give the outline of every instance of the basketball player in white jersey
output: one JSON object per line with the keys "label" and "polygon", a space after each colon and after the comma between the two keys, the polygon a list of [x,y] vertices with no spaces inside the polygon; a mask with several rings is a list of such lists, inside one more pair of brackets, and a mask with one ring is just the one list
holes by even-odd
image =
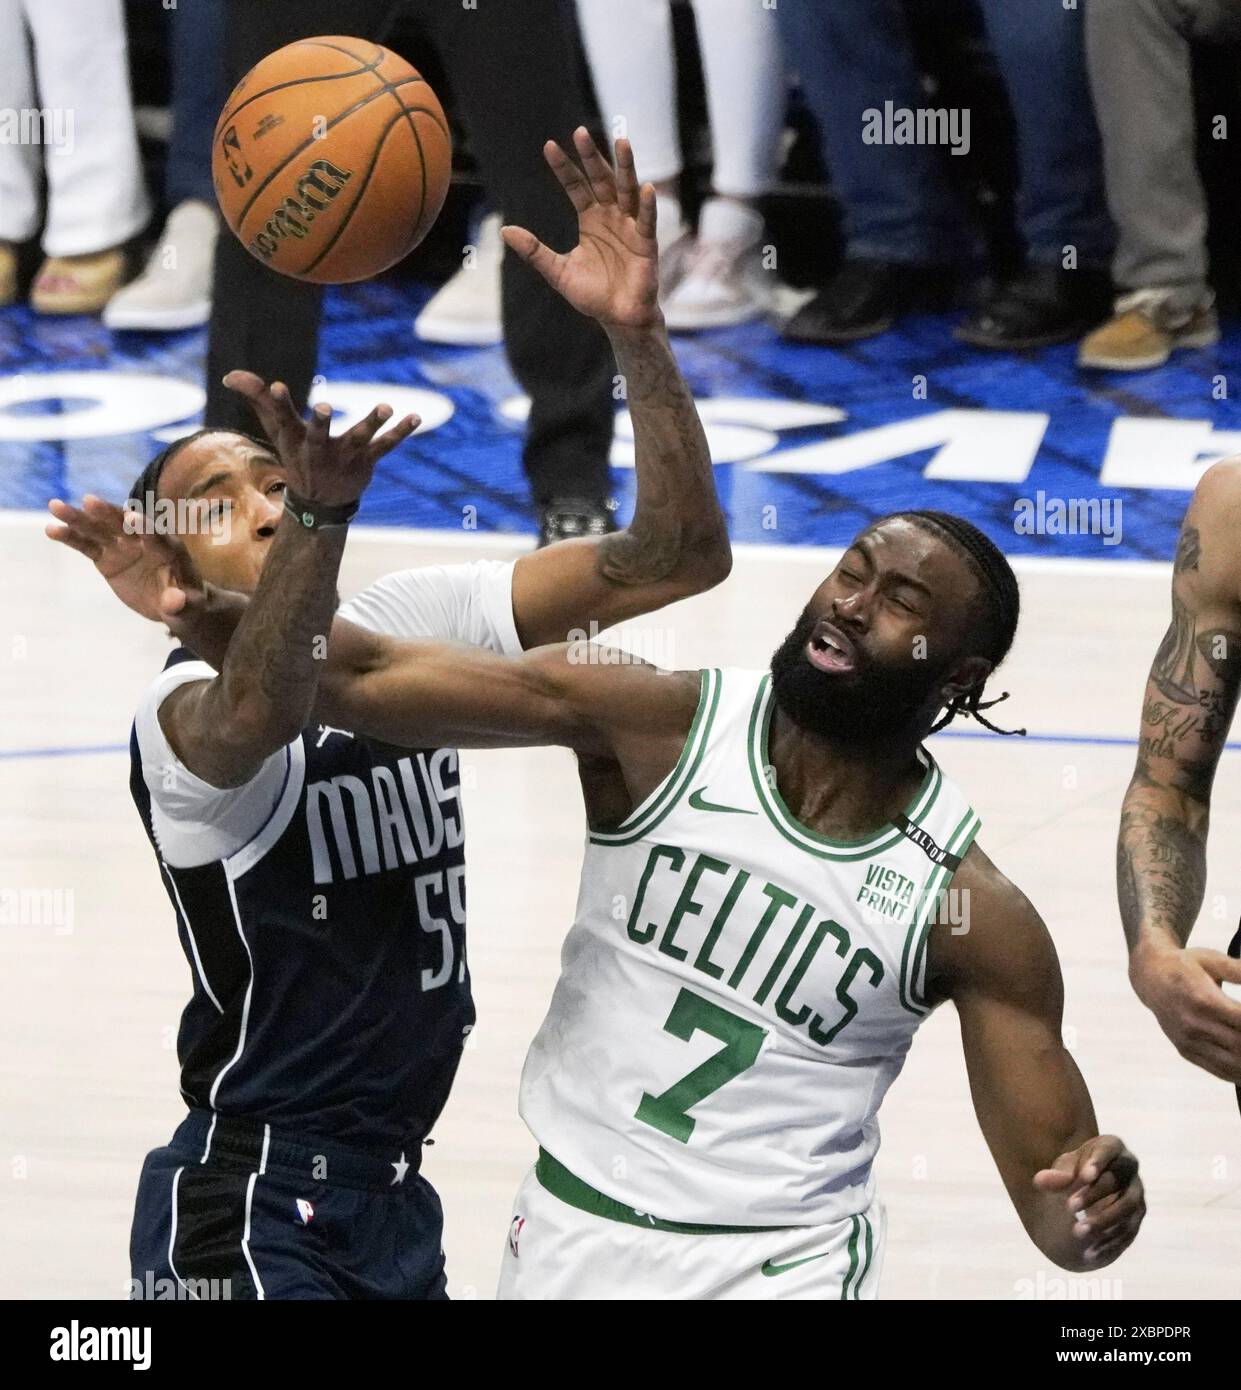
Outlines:
{"label": "basketball player in white jersey", "polygon": [[[521,1111],[539,1146],[538,1161],[516,1198],[499,1289],[504,1298],[874,1298],[885,1248],[885,1218],[874,1184],[878,1110],[923,1018],[943,1000],[956,1005],[976,1113],[1016,1212],[1038,1249],[1066,1270],[1098,1270],[1133,1241],[1146,1210],[1136,1159],[1116,1136],[1100,1136],[1085,1082],[1061,1040],[1062,978],[1051,938],[1035,909],[978,847],[979,816],[922,746],[927,733],[961,712],[981,718],[983,685],[1010,648],[1019,611],[1016,581],[1003,555],[969,523],[939,512],[902,512],[866,528],[814,594],[766,671],[736,669],[671,672],[606,660],[587,643],[549,647],[514,660],[460,647],[391,641],[337,620],[319,693],[318,717],[398,744],[567,745],[578,753],[589,831],[576,918],[564,948],[560,982],[522,1074]],[[228,642],[229,614],[171,588],[165,610],[189,612],[195,647],[218,661]],[[952,929],[966,914],[939,910],[949,889],[968,905],[968,931]]]}

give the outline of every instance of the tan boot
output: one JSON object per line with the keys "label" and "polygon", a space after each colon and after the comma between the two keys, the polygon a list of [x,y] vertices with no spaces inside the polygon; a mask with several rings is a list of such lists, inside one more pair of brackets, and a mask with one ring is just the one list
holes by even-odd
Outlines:
{"label": "tan boot", "polygon": [[16,248],[10,243],[0,241],[0,307],[12,304],[16,298],[17,264]]}
{"label": "tan boot", "polygon": [[1209,296],[1187,314],[1171,310],[1166,297],[1157,291],[1140,291],[1119,300],[1114,317],[1086,337],[1079,346],[1078,365],[1082,367],[1118,371],[1147,370],[1165,365],[1174,350],[1205,348],[1219,342],[1220,333],[1213,297]]}
{"label": "tan boot", "polygon": [[31,305],[38,313],[62,315],[99,313],[124,282],[126,263],[125,253],[120,247],[92,254],[64,257],[50,257],[45,260],[36,277],[31,292]]}

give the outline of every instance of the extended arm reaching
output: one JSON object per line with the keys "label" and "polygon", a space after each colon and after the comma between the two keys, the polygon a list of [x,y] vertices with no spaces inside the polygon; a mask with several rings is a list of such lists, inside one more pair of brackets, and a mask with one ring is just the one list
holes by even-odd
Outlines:
{"label": "extended arm reaching", "polygon": [[630,142],[617,140],[614,170],[582,128],[573,137],[580,167],[551,141],[545,148],[546,157],[579,214],[580,242],[568,255],[557,255],[522,228],[504,228],[504,240],[578,310],[597,319],[609,336],[634,427],[637,494],[633,519],[625,530],[603,537],[564,541],[522,557],[515,566],[512,610],[524,647],[566,640],[573,630],[599,630],[714,586],[729,575],[731,556],[726,523],[716,491],[706,438],[689,390],[675,361],[659,308],[654,188],[638,185]]}

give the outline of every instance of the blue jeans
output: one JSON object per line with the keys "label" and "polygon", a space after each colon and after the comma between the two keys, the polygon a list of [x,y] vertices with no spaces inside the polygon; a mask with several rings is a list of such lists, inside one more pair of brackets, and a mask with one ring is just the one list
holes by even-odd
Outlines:
{"label": "blue jeans", "polygon": [[[885,103],[914,111],[932,104],[920,86],[901,0],[781,0],[777,10],[790,59],[819,128],[824,154],[842,210],[849,254],[913,265],[960,261],[962,244],[972,244],[942,170],[942,152],[915,144],[865,143],[864,112],[885,110]],[[1104,196],[1099,138],[1085,69],[1082,7],[1067,11],[1060,0],[980,0],[986,28],[1016,119],[1020,189],[1019,224],[1031,262],[1060,265],[1066,246],[1076,247],[1079,265],[1107,265],[1114,238]]]}
{"label": "blue jeans", "polygon": [[172,109],[172,131],[168,151],[165,186],[168,208],[194,197],[215,205],[211,176],[211,147],[214,128],[228,93],[224,62],[224,9],[222,0],[183,0],[171,13]]}

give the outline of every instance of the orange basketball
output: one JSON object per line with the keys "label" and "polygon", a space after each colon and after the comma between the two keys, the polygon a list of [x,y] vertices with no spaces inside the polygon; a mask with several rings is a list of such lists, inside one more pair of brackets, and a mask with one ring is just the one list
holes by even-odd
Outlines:
{"label": "orange basketball", "polygon": [[397,262],[422,241],[442,207],[451,173],[451,140],[442,108],[433,90],[412,66],[381,45],[355,38],[330,36],[301,40],[273,52],[256,65],[231,93],[215,129],[212,163],[214,188],[225,220],[250,253],[279,273],[315,283],[346,283],[371,277]]}

